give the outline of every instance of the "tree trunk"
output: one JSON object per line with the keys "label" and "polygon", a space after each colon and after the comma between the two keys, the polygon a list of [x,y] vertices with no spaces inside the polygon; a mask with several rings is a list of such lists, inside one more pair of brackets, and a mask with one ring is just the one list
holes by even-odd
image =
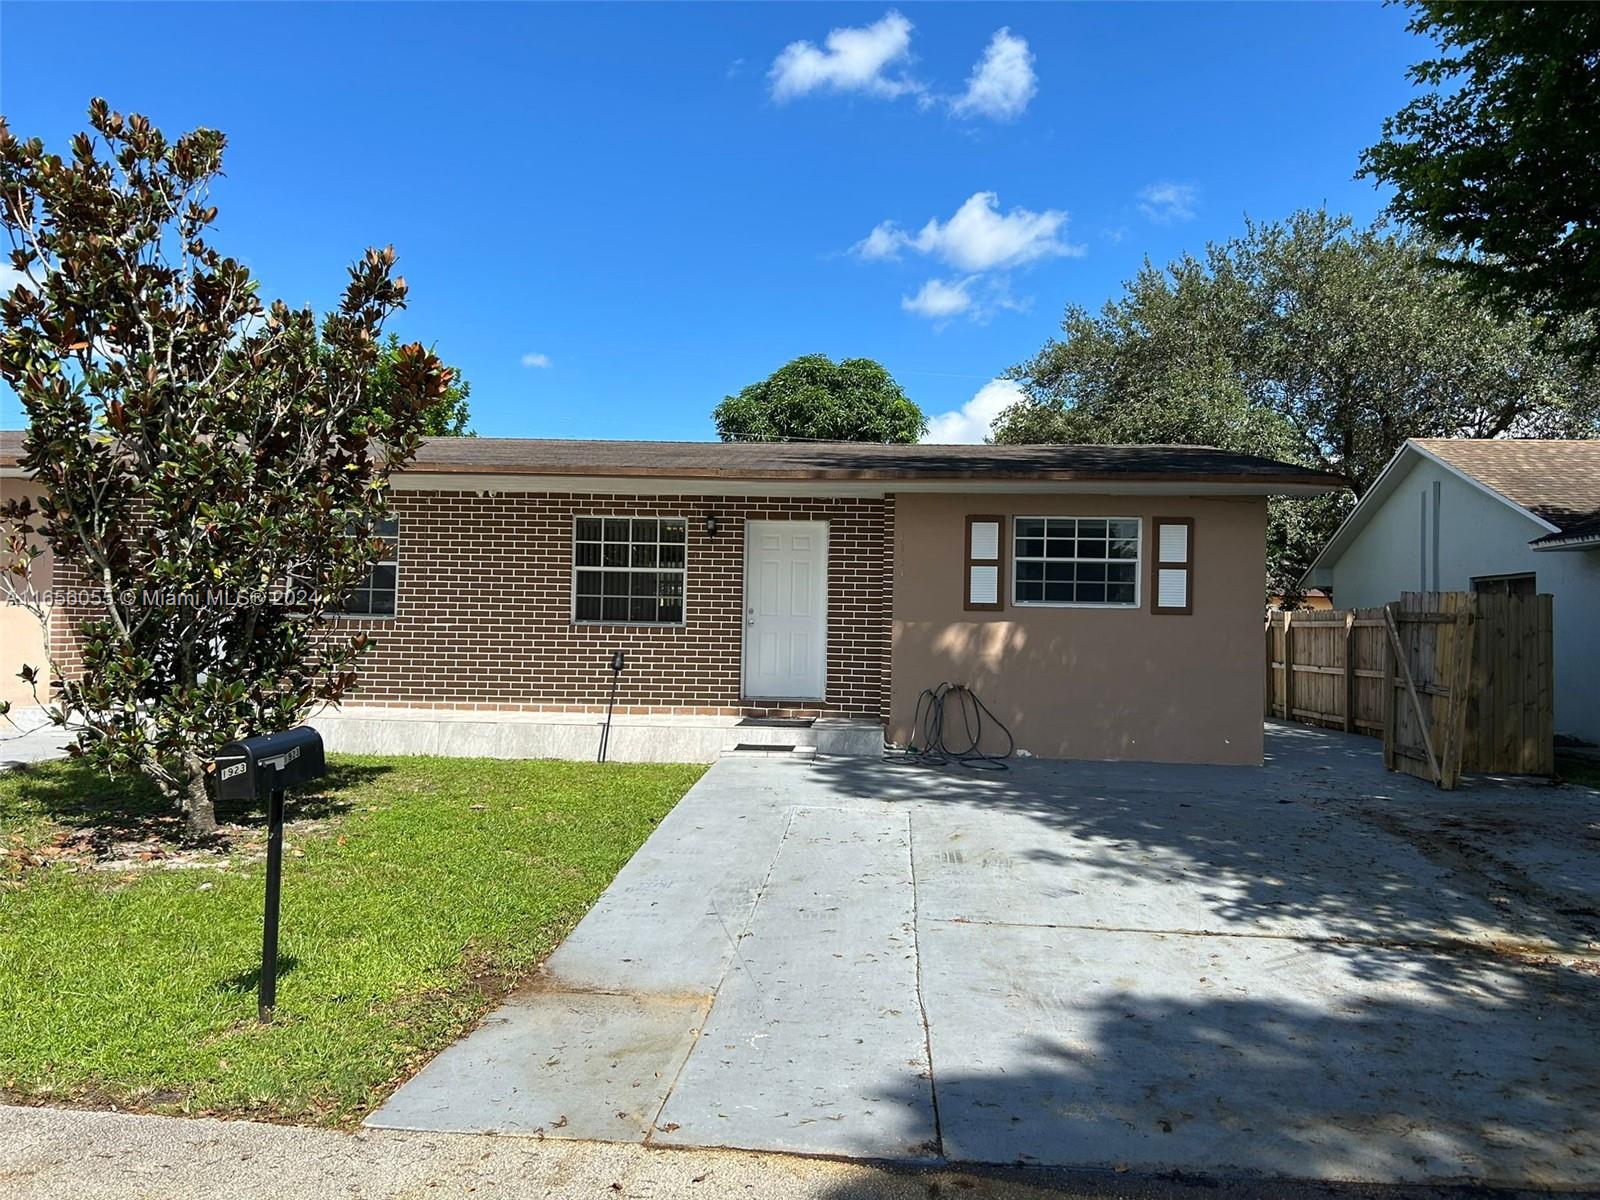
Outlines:
{"label": "tree trunk", "polygon": [[216,834],[217,826],[214,804],[208,786],[204,762],[198,758],[186,757],[184,761],[186,776],[183,786],[183,802],[188,821],[188,832],[193,838],[205,838]]}

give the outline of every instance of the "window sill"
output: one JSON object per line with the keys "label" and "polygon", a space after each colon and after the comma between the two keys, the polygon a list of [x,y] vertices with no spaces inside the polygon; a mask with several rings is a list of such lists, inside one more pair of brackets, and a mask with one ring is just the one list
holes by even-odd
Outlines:
{"label": "window sill", "polygon": [[609,628],[676,630],[688,629],[687,622],[668,623],[660,622],[598,621],[573,620],[569,623],[572,628],[584,628],[588,629]]}
{"label": "window sill", "polygon": [[1142,607],[1138,601],[1130,604],[1093,602],[1034,602],[1012,601],[1011,608],[1048,608],[1095,609],[1117,611],[1137,611]]}

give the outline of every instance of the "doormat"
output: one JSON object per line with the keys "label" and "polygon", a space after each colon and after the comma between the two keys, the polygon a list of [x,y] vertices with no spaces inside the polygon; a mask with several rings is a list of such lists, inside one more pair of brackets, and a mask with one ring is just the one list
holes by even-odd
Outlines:
{"label": "doormat", "polygon": [[745,717],[738,722],[739,727],[797,728],[811,728],[817,718],[812,717],[800,718],[777,718]]}

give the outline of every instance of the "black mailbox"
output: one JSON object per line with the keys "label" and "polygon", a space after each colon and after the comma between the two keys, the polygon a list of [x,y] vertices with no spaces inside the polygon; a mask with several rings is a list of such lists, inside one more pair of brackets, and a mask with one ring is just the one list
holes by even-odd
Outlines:
{"label": "black mailbox", "polygon": [[277,955],[284,823],[284,789],[324,777],[326,771],[322,739],[314,729],[302,727],[278,733],[248,738],[225,744],[214,758],[219,800],[268,800],[268,835],[262,965],[259,984],[258,1019],[264,1023],[271,1020],[276,997]]}
{"label": "black mailbox", "polygon": [[226,744],[216,756],[219,800],[252,800],[269,796],[271,792],[321,778],[326,774],[322,738],[313,728],[301,727],[278,733],[248,738]]}

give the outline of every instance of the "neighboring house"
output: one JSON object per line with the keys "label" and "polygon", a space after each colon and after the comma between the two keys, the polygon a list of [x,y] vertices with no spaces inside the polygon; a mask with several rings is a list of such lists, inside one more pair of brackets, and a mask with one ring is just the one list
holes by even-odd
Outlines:
{"label": "neighboring house", "polygon": [[[1317,588],[1309,588],[1304,591],[1297,605],[1297,609],[1312,611],[1330,611],[1333,607],[1332,598],[1324,591]],[[1280,592],[1267,596],[1266,606],[1269,611],[1284,611],[1284,597]]]}
{"label": "neighboring house", "polygon": [[1556,732],[1600,742],[1600,440],[1411,439],[1396,454],[1308,571],[1304,581],[1329,589],[1339,608],[1373,607],[1398,599],[1402,591],[1455,590],[1553,595]]}
{"label": "neighboring house", "polygon": [[[485,709],[558,716],[605,709],[613,650],[626,652],[617,712],[701,719],[790,715],[865,718],[905,745],[921,692],[946,680],[971,685],[1027,751],[1046,757],[1259,763],[1262,751],[1260,644],[1267,495],[1319,493],[1344,486],[1337,477],[1269,460],[1196,447],[666,443],[429,438],[414,462],[394,477],[394,555],[352,599],[341,622],[369,628],[378,645],[364,661],[357,705],[438,710],[440,722]],[[71,664],[71,622],[54,621],[57,654]]]}

